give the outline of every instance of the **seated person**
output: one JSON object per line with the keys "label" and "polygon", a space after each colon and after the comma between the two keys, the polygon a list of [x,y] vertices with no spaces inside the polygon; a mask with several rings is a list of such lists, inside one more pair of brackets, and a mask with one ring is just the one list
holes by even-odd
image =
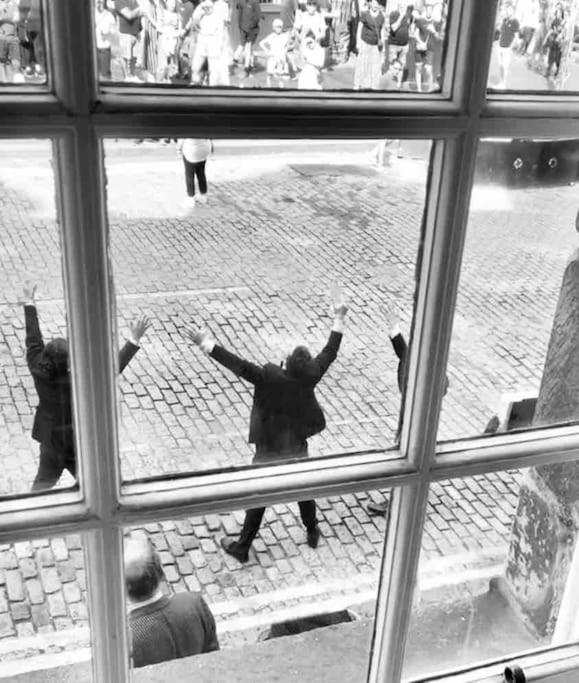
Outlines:
{"label": "seated person", "polygon": [[125,581],[129,603],[129,618],[132,646],[131,650],[134,667],[140,667],[174,659],[186,657],[219,649],[214,617],[202,596],[195,592],[181,592],[168,597],[162,592],[161,585],[164,575],[159,556],[146,536],[131,534],[125,541],[124,561],[125,565]]}

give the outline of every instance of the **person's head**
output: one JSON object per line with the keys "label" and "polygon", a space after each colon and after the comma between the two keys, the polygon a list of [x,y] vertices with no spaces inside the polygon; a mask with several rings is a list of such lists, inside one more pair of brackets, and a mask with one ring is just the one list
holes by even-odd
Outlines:
{"label": "person's head", "polygon": [[433,18],[433,2],[427,2],[424,7],[425,13],[425,17],[428,21],[429,20]]}
{"label": "person's head", "polygon": [[273,31],[278,34],[281,34],[283,30],[283,22],[281,19],[277,18],[272,22]]}
{"label": "person's head", "polygon": [[308,14],[313,15],[316,13],[317,9],[317,1],[315,0],[307,0],[306,5],[306,10]]}
{"label": "person's head", "polygon": [[165,0],[165,4],[166,8],[169,12],[175,12],[177,8],[177,5],[176,0]]}
{"label": "person's head", "polygon": [[512,5],[510,3],[506,5],[505,10],[506,15],[509,19],[513,17],[514,13],[514,9]]}
{"label": "person's head", "polygon": [[559,2],[555,7],[554,16],[559,19],[564,19],[565,13],[563,5]]}
{"label": "person's head", "polygon": [[377,13],[381,8],[381,6],[378,0],[370,0],[370,9],[373,13]]}
{"label": "person's head", "polygon": [[66,375],[68,373],[69,361],[69,356],[68,343],[66,339],[58,337],[53,339],[47,343],[44,349],[42,359],[42,363],[46,371],[54,378]]}
{"label": "person's head", "polygon": [[159,556],[149,539],[145,536],[131,534],[125,539],[124,556],[125,583],[129,600],[135,603],[142,602],[151,598],[157,591],[164,576]]}
{"label": "person's head", "polygon": [[287,356],[286,363],[286,371],[289,376],[297,379],[305,377],[310,373],[310,369],[312,358],[311,354],[306,346],[300,345],[295,347],[291,353]]}
{"label": "person's head", "polygon": [[390,75],[394,78],[398,78],[398,77],[401,73],[403,68],[401,62],[398,60],[393,60],[390,64],[389,69]]}
{"label": "person's head", "polygon": [[399,1],[398,4],[398,12],[399,10],[400,14],[404,14],[406,12],[407,6],[407,2],[401,1]]}
{"label": "person's head", "polygon": [[102,12],[104,10],[105,4],[104,0],[96,0],[96,9],[100,12]]}

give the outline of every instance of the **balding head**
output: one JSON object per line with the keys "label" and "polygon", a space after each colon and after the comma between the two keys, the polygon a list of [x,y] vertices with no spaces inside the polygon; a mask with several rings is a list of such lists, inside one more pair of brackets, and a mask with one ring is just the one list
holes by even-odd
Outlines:
{"label": "balding head", "polygon": [[163,572],[160,559],[152,544],[146,536],[131,534],[125,540],[124,556],[125,574],[125,582],[128,595],[131,601],[138,602],[151,598],[157,590],[163,577]]}

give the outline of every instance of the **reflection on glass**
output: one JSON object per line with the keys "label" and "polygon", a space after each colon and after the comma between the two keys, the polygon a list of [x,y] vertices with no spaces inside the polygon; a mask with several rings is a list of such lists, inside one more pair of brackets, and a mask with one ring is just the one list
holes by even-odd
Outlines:
{"label": "reflection on glass", "polygon": [[[428,142],[368,141],[361,142],[239,141],[192,139],[179,142],[120,141],[107,143],[108,204],[117,304],[123,327],[140,314],[152,320],[139,352],[120,378],[122,474],[126,480],[303,457],[388,448],[395,443],[401,399],[397,375],[399,346],[392,328],[399,320],[402,347],[408,342],[415,278],[414,264],[418,245],[430,146]],[[351,310],[341,321],[343,304]]]}
{"label": "reflection on glass", "polygon": [[575,348],[577,303],[573,292],[577,275],[576,244],[577,190],[573,185],[578,175],[579,142],[575,140],[545,140],[493,139],[480,141],[449,359],[450,388],[442,406],[439,439],[446,440],[579,420],[579,404],[575,398],[579,379]]}
{"label": "reflection on glass", "polygon": [[373,0],[367,4],[347,0],[285,0],[280,4],[250,0],[203,0],[199,3],[177,0],[96,0],[95,19],[98,70],[101,81],[170,84],[182,86],[298,89],[303,90],[357,90],[427,92],[439,90],[443,65],[443,49],[447,26],[448,0],[432,2],[419,0],[415,3]]}
{"label": "reflection on glass", "polygon": [[80,537],[75,535],[21,542],[0,546],[0,644],[2,666],[1,678],[11,679],[17,675],[19,680],[32,672],[54,667],[60,663],[77,663],[82,669],[82,680],[90,676],[87,662],[91,656],[91,647],[83,550]]}
{"label": "reflection on glass", "polygon": [[579,91],[579,62],[577,58],[579,47],[579,0],[500,0],[497,11],[494,41],[488,85],[489,89],[531,91],[541,90],[562,91]]}
{"label": "reflection on glass", "polygon": [[405,677],[419,678],[462,666],[474,666],[484,660],[499,658],[553,644],[564,644],[572,638],[570,627],[576,617],[577,567],[579,552],[574,551],[576,530],[565,515],[578,496],[569,487],[576,475],[557,466],[489,474],[433,484],[430,492],[406,656]]}
{"label": "reflection on glass", "polygon": [[61,254],[56,216],[50,142],[38,140],[16,140],[0,142],[0,266],[4,279],[0,304],[3,309],[3,323],[0,333],[0,371],[2,375],[0,398],[0,455],[3,465],[0,477],[0,496],[50,488],[60,480],[60,485],[71,485],[76,468],[72,427],[71,387],[68,369],[68,350],[62,281]]}
{"label": "reflection on glass", "polygon": [[[303,526],[301,503],[278,504],[268,508],[259,532],[243,557],[230,546],[239,536],[246,513],[215,514],[133,528],[125,536],[125,570],[133,666],[137,667],[220,649],[252,647],[258,656],[262,641],[300,633],[331,624],[345,623],[337,637],[355,637],[358,645],[360,670],[366,670],[385,528],[384,516],[369,516],[366,509],[367,502],[384,500],[384,494],[372,492],[318,499],[312,509],[318,532],[314,540]],[[187,666],[211,666],[211,660],[199,664],[193,659]],[[255,657],[246,657],[247,667],[254,666]]]}
{"label": "reflection on glass", "polygon": [[46,56],[44,40],[41,0],[1,0],[0,5],[0,84],[25,84],[36,85],[46,83]]}

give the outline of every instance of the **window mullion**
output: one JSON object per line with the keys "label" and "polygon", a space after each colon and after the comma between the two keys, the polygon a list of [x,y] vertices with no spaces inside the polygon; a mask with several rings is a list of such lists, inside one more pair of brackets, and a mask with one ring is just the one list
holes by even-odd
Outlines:
{"label": "window mullion", "polygon": [[[104,187],[104,173],[101,143],[84,117],[77,120],[75,130],[59,139],[55,145],[59,216],[62,224],[67,304],[70,325],[76,433],[81,480],[88,510],[102,521],[103,534],[112,533],[113,514],[118,507],[119,471],[117,454],[116,389],[114,364],[112,311],[113,305],[112,284],[109,272]],[[122,630],[122,622],[113,625],[118,614],[117,600],[112,600],[110,590],[98,596],[98,588],[105,586],[95,579],[92,605],[94,658],[96,670],[103,672],[111,663],[111,650],[123,642],[119,634]],[[115,654],[120,663],[112,671],[120,671],[126,656],[122,650]],[[89,564],[89,573],[99,573],[103,567]],[[110,682],[123,681],[123,677],[107,677]],[[99,558],[96,552],[88,557]]]}

